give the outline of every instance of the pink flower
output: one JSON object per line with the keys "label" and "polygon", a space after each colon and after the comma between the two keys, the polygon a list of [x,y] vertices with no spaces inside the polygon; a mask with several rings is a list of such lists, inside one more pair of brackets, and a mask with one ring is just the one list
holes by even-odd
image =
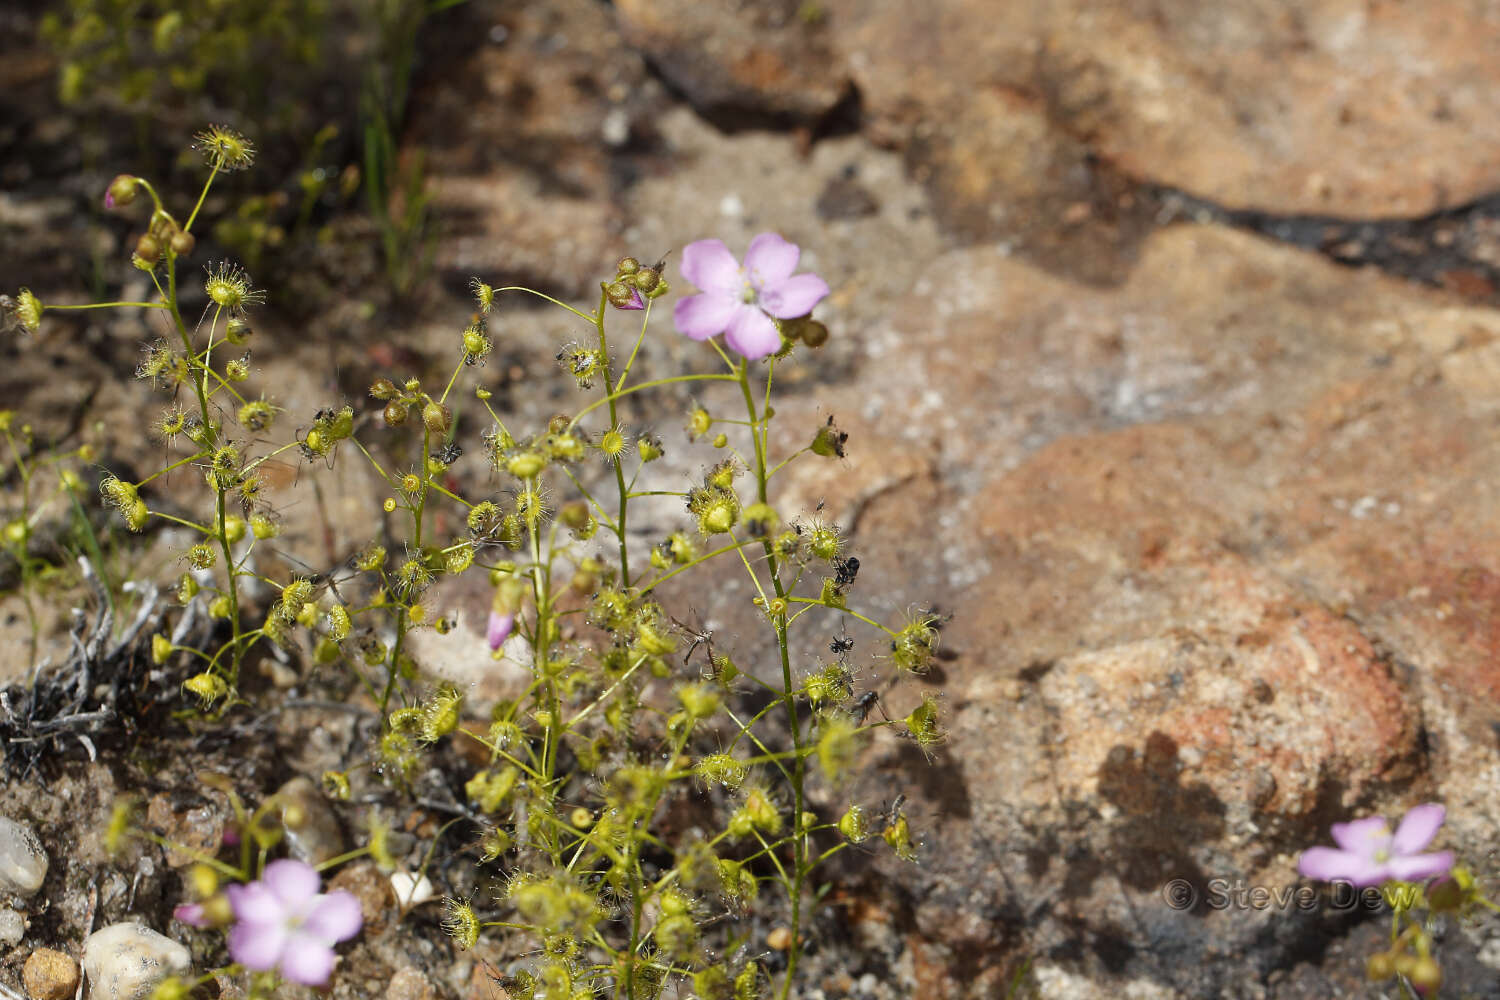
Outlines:
{"label": "pink flower", "polygon": [[353,938],[363,926],[360,905],[352,893],[342,890],[320,895],[320,878],[314,867],[299,861],[285,859],[272,862],[265,867],[260,880],[243,885],[231,885],[225,890],[236,920],[227,937],[231,958],[253,972],[278,969],[287,981],[310,986],[321,986],[327,983],[335,962],[333,944]]}
{"label": "pink flower", "polygon": [[212,925],[206,914],[204,906],[200,903],[184,903],[174,908],[173,915],[174,919],[190,926],[202,929]]}
{"label": "pink flower", "polygon": [[815,305],[830,292],[827,283],[814,273],[794,274],[800,254],[799,247],[774,233],[761,233],[750,241],[743,268],[721,240],[710,239],[693,242],[683,250],[682,274],[703,292],[679,300],[674,309],[674,321],[679,331],[693,340],[705,340],[723,331],[729,346],[749,360],[764,358],[781,348],[781,334],[773,319],[791,319],[809,314]]}
{"label": "pink flower", "polygon": [[1377,886],[1389,880],[1422,881],[1447,874],[1455,861],[1452,851],[1423,854],[1419,853],[1431,843],[1444,820],[1446,810],[1440,803],[1417,805],[1408,811],[1393,834],[1384,817],[1373,817],[1332,825],[1331,834],[1339,847],[1312,847],[1299,858],[1298,869],[1305,877],[1325,881],[1345,881],[1359,887]]}
{"label": "pink flower", "polygon": [[505,613],[495,610],[491,610],[488,621],[487,638],[489,648],[493,651],[497,650],[509,636],[514,627],[515,613]]}

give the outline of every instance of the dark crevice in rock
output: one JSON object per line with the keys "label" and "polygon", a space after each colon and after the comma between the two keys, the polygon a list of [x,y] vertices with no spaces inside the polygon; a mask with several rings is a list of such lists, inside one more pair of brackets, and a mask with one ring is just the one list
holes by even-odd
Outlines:
{"label": "dark crevice in rock", "polygon": [[1184,220],[1224,224],[1318,253],[1339,264],[1351,267],[1373,266],[1389,274],[1486,302],[1500,301],[1500,193],[1418,218],[1358,220],[1302,215],[1280,215],[1250,210],[1231,210],[1178,190],[1156,189],[1156,195],[1162,203],[1162,223]]}

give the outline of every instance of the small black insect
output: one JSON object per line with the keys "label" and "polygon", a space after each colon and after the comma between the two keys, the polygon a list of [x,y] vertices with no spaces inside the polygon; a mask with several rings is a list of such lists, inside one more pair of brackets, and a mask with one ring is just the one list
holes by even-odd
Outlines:
{"label": "small black insect", "polygon": [[333,420],[337,412],[331,408],[320,408],[315,414],[315,421],[320,422]]}
{"label": "small black insect", "polygon": [[866,721],[871,711],[879,705],[879,693],[872,690],[864,693],[855,700],[852,707],[856,717],[856,724],[863,725]]}
{"label": "small black insect", "polygon": [[860,568],[860,561],[856,556],[847,558],[836,558],[833,564],[836,572],[835,583],[840,587],[852,585],[855,581]]}
{"label": "small black insect", "polygon": [[851,651],[854,647],[854,640],[847,636],[841,635],[833,638],[829,645],[830,651],[837,655],[842,655]]}
{"label": "small black insect", "polygon": [[834,416],[830,414],[826,422],[826,439],[829,446],[839,459],[846,458],[845,445],[849,438],[849,434],[838,429],[834,422]]}
{"label": "small black insect", "polygon": [[[701,645],[705,648],[710,666],[714,665],[715,659],[713,649],[713,631],[708,629],[695,629],[690,627],[673,616],[670,621],[692,641],[684,657],[684,666],[688,663],[692,655]],[[670,541],[663,544],[670,546]]]}
{"label": "small black insect", "polygon": [[903,808],[906,798],[905,793],[899,793],[888,807],[882,809],[877,818],[882,828],[896,822],[903,813]]}
{"label": "small black insect", "polygon": [[455,442],[449,442],[442,447],[435,456],[438,461],[445,465],[453,465],[463,453],[462,447]]}

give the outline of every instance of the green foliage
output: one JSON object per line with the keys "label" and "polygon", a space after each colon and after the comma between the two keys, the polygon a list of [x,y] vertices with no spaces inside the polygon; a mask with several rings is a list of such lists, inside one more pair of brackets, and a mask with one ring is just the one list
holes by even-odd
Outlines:
{"label": "green foliage", "polygon": [[313,66],[319,59],[329,11],[324,0],[259,0],[253,4],[230,0],[70,0],[42,20],[43,37],[61,54],[60,93],[66,104],[97,100],[134,110],[181,106],[184,98],[207,94],[236,95],[244,107],[263,107],[273,84],[272,73]]}

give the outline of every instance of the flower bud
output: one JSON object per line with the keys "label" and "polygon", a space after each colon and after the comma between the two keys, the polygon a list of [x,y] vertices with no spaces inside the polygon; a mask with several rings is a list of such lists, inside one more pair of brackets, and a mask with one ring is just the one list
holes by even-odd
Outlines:
{"label": "flower bud", "polygon": [[165,663],[172,652],[173,648],[172,644],[166,636],[161,634],[157,634],[152,636],[151,645],[151,655],[153,663],[159,666]]}
{"label": "flower bud", "polygon": [[404,424],[408,417],[408,408],[404,403],[397,401],[392,401],[385,406],[382,416],[384,423],[389,427],[395,427]]}
{"label": "flower bud", "polygon": [[592,519],[587,502],[580,500],[574,500],[563,505],[558,514],[559,520],[568,527],[576,531],[584,529]]}
{"label": "flower bud", "polygon": [[390,400],[396,398],[399,394],[399,390],[389,378],[380,377],[373,382],[369,390],[370,396],[378,400]]}
{"label": "flower bud", "polygon": [[756,829],[774,835],[782,829],[783,816],[764,790],[755,787],[748,794],[743,808]]}
{"label": "flower bud", "polygon": [[621,281],[617,281],[607,284],[604,288],[606,298],[613,307],[620,310],[631,311],[641,310],[645,308],[645,301],[639,290]]}
{"label": "flower bud", "polygon": [[434,401],[430,401],[423,407],[422,416],[423,423],[427,430],[434,433],[445,433],[452,427],[453,417],[451,408],[444,404]]}
{"label": "flower bud", "polygon": [[1438,989],[1443,981],[1443,974],[1440,965],[1430,956],[1421,956],[1416,959],[1407,975],[1413,986],[1423,993],[1429,993]]}
{"label": "flower bud", "polygon": [[130,205],[135,200],[138,190],[138,179],[132,175],[120,174],[113,179],[107,188],[104,202],[106,208],[124,207]]}
{"label": "flower bud", "polygon": [[686,685],[678,690],[677,695],[689,717],[696,719],[703,719],[712,716],[722,704],[722,698],[719,692],[702,683]]}
{"label": "flower bud", "polygon": [[829,339],[829,331],[826,325],[820,321],[810,320],[803,320],[798,329],[798,334],[803,343],[812,348],[821,347]]}
{"label": "flower bud", "polygon": [[685,962],[692,958],[698,943],[698,929],[692,918],[684,914],[665,916],[657,922],[652,934],[661,951],[675,960]]}
{"label": "flower bud", "polygon": [[245,343],[252,334],[253,330],[247,320],[240,316],[230,317],[226,325],[226,337],[230,343],[237,346]]}
{"label": "flower bud", "polygon": [[622,277],[633,275],[639,270],[641,265],[637,259],[631,256],[626,256],[620,260],[617,266],[617,275]]}
{"label": "flower bud", "polygon": [[544,457],[534,452],[523,452],[509,457],[506,465],[507,471],[512,475],[522,479],[529,479],[535,476],[544,468],[546,461]]}
{"label": "flower bud", "polygon": [[631,276],[630,283],[636,288],[643,292],[651,292],[661,280],[660,273],[654,268],[647,267],[640,269]]}
{"label": "flower bud", "polygon": [[160,258],[162,250],[160,242],[151,233],[145,233],[138,239],[135,249],[135,256],[146,262],[154,264]]}
{"label": "flower bud", "polygon": [[1366,967],[1367,977],[1372,981],[1382,981],[1390,978],[1395,975],[1396,970],[1395,961],[1392,955],[1387,952],[1379,952],[1367,958]]}
{"label": "flower bud", "polygon": [[179,229],[170,237],[169,246],[173,253],[178,256],[189,256],[193,251],[196,244],[196,238],[190,233]]}

